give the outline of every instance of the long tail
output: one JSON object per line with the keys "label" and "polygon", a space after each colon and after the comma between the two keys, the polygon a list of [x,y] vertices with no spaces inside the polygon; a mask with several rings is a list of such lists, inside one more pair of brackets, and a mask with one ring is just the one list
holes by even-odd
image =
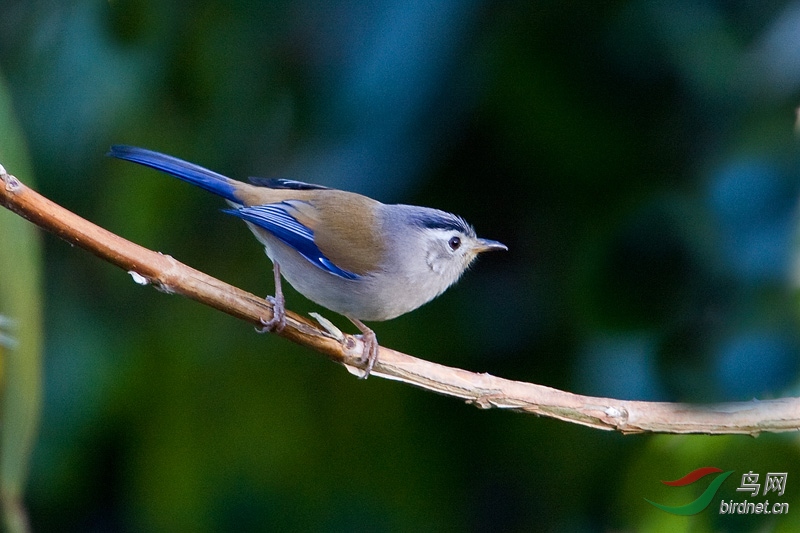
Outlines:
{"label": "long tail", "polygon": [[137,163],[169,174],[220,196],[237,204],[242,202],[235,196],[236,186],[236,181],[192,163],[165,154],[137,147],[122,145],[113,145],[107,155],[112,157]]}

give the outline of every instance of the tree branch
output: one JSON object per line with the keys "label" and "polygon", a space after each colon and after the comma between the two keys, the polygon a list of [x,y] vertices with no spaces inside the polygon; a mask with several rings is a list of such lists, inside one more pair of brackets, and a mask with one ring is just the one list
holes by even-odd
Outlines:
{"label": "tree branch", "polygon": [[[632,401],[578,395],[539,385],[515,381],[444,366],[381,347],[378,361],[371,375],[399,381],[448,396],[459,398],[480,408],[499,408],[545,416],[605,430],[615,430],[625,433],[657,432],[672,433],[746,434],[756,435],[762,432],[796,431],[800,429],[800,398],[703,405]],[[168,256],[141,247],[87,221],[28,188],[0,166],[0,203],[33,223],[129,272],[136,283],[152,285],[161,292],[180,294],[257,326],[272,316],[272,306],[265,300],[187,266]],[[360,375],[362,342],[357,337],[343,334],[329,325],[322,329],[310,320],[287,311],[287,326],[279,335],[316,351],[345,366],[354,374]]]}

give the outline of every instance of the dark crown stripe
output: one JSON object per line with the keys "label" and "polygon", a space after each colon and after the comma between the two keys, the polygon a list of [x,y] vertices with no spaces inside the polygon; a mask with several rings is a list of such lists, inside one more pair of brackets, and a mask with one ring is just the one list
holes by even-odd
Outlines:
{"label": "dark crown stripe", "polygon": [[417,214],[413,220],[418,226],[429,229],[435,229],[447,231],[457,231],[469,235],[473,234],[474,230],[462,218],[445,212],[430,214]]}

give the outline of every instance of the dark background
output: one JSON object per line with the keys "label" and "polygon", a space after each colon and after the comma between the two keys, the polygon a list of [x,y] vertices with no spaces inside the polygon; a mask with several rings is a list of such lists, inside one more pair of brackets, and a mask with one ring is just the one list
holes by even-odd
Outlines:
{"label": "dark background", "polygon": [[[242,222],[219,212],[221,200],[154,171],[103,157],[111,143],[134,144],[170,153],[239,179],[252,175],[298,179],[365,193],[381,200],[431,206],[458,213],[474,224],[480,236],[504,241],[510,252],[483,256],[460,283],[432,303],[394,321],[372,324],[382,344],[436,362],[581,393],[639,400],[722,402],[798,395],[799,343],[795,289],[796,202],[800,175],[794,111],[800,103],[800,3],[780,1],[615,2],[410,0],[307,2],[2,1],[0,5],[0,70],[26,145],[38,191],[93,222],[256,294],[272,293],[271,266]],[[358,380],[324,358],[193,302],[138,286],[123,272],[51,236],[44,237],[44,400],[40,434],[32,459],[26,502],[35,531],[450,530],[487,531],[798,530],[799,516],[720,517],[714,506],[693,517],[673,517],[645,503],[643,497],[676,506],[696,498],[708,484],[670,490],[659,483],[706,465],[734,471],[717,498],[746,500],[736,489],[744,472],[788,472],[787,493],[770,501],[800,502],[798,436],[624,436],[530,416],[476,409],[460,402],[380,379]],[[288,308],[300,312],[319,311],[349,332],[351,325],[287,289]]]}

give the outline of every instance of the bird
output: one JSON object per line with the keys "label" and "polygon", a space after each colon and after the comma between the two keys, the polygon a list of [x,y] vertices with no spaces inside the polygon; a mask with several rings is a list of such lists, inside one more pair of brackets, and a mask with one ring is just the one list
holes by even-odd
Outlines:
{"label": "bird", "polygon": [[273,265],[275,295],[266,298],[273,304],[273,317],[262,321],[265,330],[280,332],[285,326],[285,300],[281,284],[282,277],[307,299],[349,319],[360,331],[363,344],[361,361],[365,366],[363,379],[369,376],[378,359],[379,347],[376,335],[364,322],[389,320],[414,310],[435,298],[456,282],[481,252],[508,250],[503,243],[477,237],[475,230],[463,218],[438,209],[400,204],[385,204],[361,194],[283,178],[249,178],[249,183],[233,179],[176,157],[134,146],[113,145],[107,155],[158,170],[222,197],[231,207],[222,211],[243,220],[264,248]]}

